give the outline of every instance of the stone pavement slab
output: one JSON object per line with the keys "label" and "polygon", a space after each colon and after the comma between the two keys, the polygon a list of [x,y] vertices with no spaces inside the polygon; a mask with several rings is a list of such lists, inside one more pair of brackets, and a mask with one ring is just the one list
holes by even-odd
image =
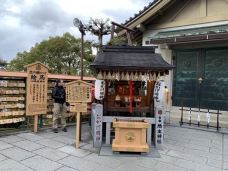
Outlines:
{"label": "stone pavement slab", "polygon": [[51,139],[62,135],[58,134],[60,133],[55,133],[51,131],[45,131],[47,130],[40,132],[37,133],[38,136],[45,138]]}
{"label": "stone pavement slab", "polygon": [[170,164],[172,164],[177,163],[175,162],[179,159],[177,157],[169,156],[170,155],[165,155],[161,154],[161,158],[155,158],[155,161],[158,161]]}
{"label": "stone pavement slab", "polygon": [[75,138],[71,138],[64,136],[58,136],[52,139],[52,140],[66,144],[71,145],[75,144],[76,139]]}
{"label": "stone pavement slab", "polygon": [[0,162],[8,158],[6,158],[6,157],[0,154]]}
{"label": "stone pavement slab", "polygon": [[98,154],[99,150],[98,148],[94,148],[92,142],[91,144],[87,144],[80,147],[82,149],[87,150],[91,152],[96,153]]}
{"label": "stone pavement slab", "polygon": [[116,171],[116,169],[112,169],[112,168],[105,166],[101,165],[92,170],[95,171]]}
{"label": "stone pavement slab", "polygon": [[8,160],[5,160],[1,162],[0,163],[0,170],[3,171],[31,171],[33,170],[29,168],[20,163],[10,159],[6,159]]}
{"label": "stone pavement slab", "polygon": [[147,158],[145,157],[143,158],[139,158],[139,160],[135,160],[137,161],[133,162],[139,166],[148,168],[153,169],[154,169],[156,164],[160,162],[157,160],[151,160],[151,158]]}
{"label": "stone pavement slab", "polygon": [[22,161],[21,163],[25,165],[26,165],[26,166],[38,171],[53,171],[61,167],[62,167],[62,165],[56,162],[52,161],[40,156],[36,156],[32,157],[28,159]]}
{"label": "stone pavement slab", "polygon": [[36,154],[37,154],[53,161],[55,161],[59,160],[68,156],[69,155],[65,153],[48,147],[44,147],[46,148],[42,148],[32,152]]}
{"label": "stone pavement slab", "polygon": [[126,163],[119,166],[119,167],[114,170],[121,171],[154,171],[154,169],[146,168],[148,167],[143,167],[133,163]]}
{"label": "stone pavement slab", "polygon": [[14,148],[10,148],[3,150],[0,151],[0,154],[2,154],[7,157],[17,161],[20,161],[26,159],[35,155],[36,154],[34,154],[30,152],[17,147],[12,147]]}
{"label": "stone pavement slab", "polygon": [[9,143],[14,143],[19,141],[26,140],[23,138],[15,135],[12,135],[8,136],[2,137],[0,138],[2,142],[3,141]]}
{"label": "stone pavement slab", "polygon": [[[11,169],[12,171],[23,170],[28,170],[32,169],[37,170],[50,170],[67,171],[79,170],[108,171],[117,170],[138,171],[139,170],[164,171],[228,171],[228,135],[223,135],[223,134],[192,129],[168,126],[165,127],[165,137],[163,149],[158,150],[160,154],[161,158],[153,158],[136,156],[128,157],[119,155],[115,156],[99,156],[97,153],[99,149],[93,148],[91,139],[88,126],[82,130],[86,132],[82,137],[89,139],[81,143],[80,149],[76,149],[74,145],[75,139],[75,127],[69,127],[67,134],[61,131],[57,134],[52,133],[51,129],[47,130],[40,130],[38,134],[30,133],[23,133],[15,135],[0,137],[0,169]],[[19,168],[15,170],[16,166]]]}
{"label": "stone pavement slab", "polygon": [[13,147],[13,145],[7,143],[2,141],[0,141],[0,150],[1,150]]}
{"label": "stone pavement slab", "polygon": [[188,169],[182,167],[176,166],[175,165],[162,162],[160,162],[156,164],[154,168],[155,170],[160,171],[188,171]]}
{"label": "stone pavement slab", "polygon": [[84,160],[84,159],[72,156],[68,156],[70,157],[67,157],[61,160],[59,160],[59,164],[60,163],[64,165],[68,166],[77,170],[84,171],[90,171],[94,170],[100,166],[99,164],[89,161]]}
{"label": "stone pavement slab", "polygon": [[59,148],[65,146],[65,144],[63,143],[58,142],[53,140],[47,139],[43,139],[35,142],[38,144],[40,144],[47,147],[54,148]]}
{"label": "stone pavement slab", "polygon": [[[64,166],[60,168],[55,171],[79,171],[75,169],[68,167]],[[107,171],[107,170],[106,169],[106,171]]]}
{"label": "stone pavement slab", "polygon": [[35,134],[36,133],[23,133],[16,135],[18,136],[25,139],[32,141],[37,141],[42,139],[44,138],[40,136]]}
{"label": "stone pavement slab", "polygon": [[218,166],[218,168],[213,166],[213,167],[209,165],[201,163],[199,163],[183,159],[179,159],[175,162],[175,166],[176,166],[188,169],[197,170],[197,171],[200,170],[198,171],[202,170],[207,169],[207,168],[211,170],[219,170],[219,169],[221,170],[221,162],[217,162],[220,164],[220,166]]}
{"label": "stone pavement slab", "polygon": [[222,167],[223,161],[214,160],[212,159],[208,159],[207,164],[209,166],[217,168],[222,169]]}
{"label": "stone pavement slab", "polygon": [[74,156],[79,157],[84,157],[92,153],[90,152],[85,150],[79,149],[74,148],[76,147],[71,146],[67,146],[69,145],[62,147],[58,149],[60,151]]}
{"label": "stone pavement slab", "polygon": [[41,148],[45,146],[43,146],[41,145],[31,141],[25,140],[24,141],[20,141],[15,143],[11,143],[14,145],[18,147],[29,151],[33,151]]}
{"label": "stone pavement slab", "polygon": [[111,168],[115,169],[116,168],[121,164],[122,164],[121,160],[119,160],[115,157],[105,156],[100,156],[94,153],[93,153],[85,157],[84,158],[84,159],[98,164]]}

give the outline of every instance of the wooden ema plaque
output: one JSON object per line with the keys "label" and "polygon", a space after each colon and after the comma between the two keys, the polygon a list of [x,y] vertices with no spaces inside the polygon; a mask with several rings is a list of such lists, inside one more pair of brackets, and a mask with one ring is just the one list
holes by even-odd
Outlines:
{"label": "wooden ema plaque", "polygon": [[86,82],[81,80],[77,80],[66,84],[66,101],[70,103],[70,111],[72,112],[76,112],[77,114],[76,118],[77,122],[76,133],[76,148],[79,148],[80,142],[80,113],[83,112],[87,112],[87,103],[91,102],[91,92],[92,84],[90,84]]}
{"label": "wooden ema plaque", "polygon": [[115,138],[113,141],[112,145],[112,149],[113,151],[132,152],[149,152],[149,147],[147,143],[146,142],[146,131],[149,125],[148,123],[141,121],[117,121],[116,118],[113,122],[113,126],[115,129]]}
{"label": "wooden ema plaque", "polygon": [[27,84],[26,103],[26,115],[29,116],[35,116],[34,119],[34,132],[37,132],[37,128],[38,116],[40,114],[47,114],[47,97],[48,77],[48,67],[43,64],[39,62],[37,62],[27,66]]}

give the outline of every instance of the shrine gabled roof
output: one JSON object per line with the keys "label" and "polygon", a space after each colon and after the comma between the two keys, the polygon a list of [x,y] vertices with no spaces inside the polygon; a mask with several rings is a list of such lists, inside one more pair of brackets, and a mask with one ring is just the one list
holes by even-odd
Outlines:
{"label": "shrine gabled roof", "polygon": [[25,66],[26,68],[34,65],[39,64],[44,67],[48,69],[49,69],[49,67],[42,63],[38,61],[35,62],[30,64],[29,64]]}
{"label": "shrine gabled roof", "polygon": [[160,54],[155,54],[154,52],[154,48],[150,47],[140,46],[142,47],[124,46],[105,46],[101,52],[99,52],[94,61],[91,65],[94,69],[103,70],[126,70],[139,71],[137,70],[144,71],[149,71],[153,70],[157,71],[162,70],[162,71],[167,70],[169,70],[173,68],[173,66],[169,64],[164,60]]}

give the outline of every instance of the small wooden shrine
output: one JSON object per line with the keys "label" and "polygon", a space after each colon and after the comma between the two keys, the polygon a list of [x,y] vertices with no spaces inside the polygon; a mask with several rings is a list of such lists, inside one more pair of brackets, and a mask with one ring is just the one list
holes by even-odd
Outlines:
{"label": "small wooden shrine", "polygon": [[[112,147],[113,151],[147,152],[149,147],[146,143],[146,129],[152,129],[152,127],[148,127],[144,119],[154,117],[154,94],[153,96],[155,82],[161,77],[169,73],[173,66],[169,64],[162,58],[160,54],[155,54],[154,48],[148,47],[118,46],[105,46],[98,54],[91,66],[97,73],[97,80],[105,80],[105,96],[103,100],[103,116],[108,116],[113,118],[113,127],[115,127],[115,140],[113,140]],[[133,122],[128,120],[136,117],[140,118]],[[124,116],[124,120],[119,118]],[[106,126],[106,131],[109,130]]]}

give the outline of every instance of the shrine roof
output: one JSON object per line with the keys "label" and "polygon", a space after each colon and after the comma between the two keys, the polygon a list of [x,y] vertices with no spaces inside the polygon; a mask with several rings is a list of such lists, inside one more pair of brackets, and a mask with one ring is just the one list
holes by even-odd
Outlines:
{"label": "shrine roof", "polygon": [[97,69],[101,69],[127,70],[141,70],[145,71],[152,70],[170,70],[174,67],[168,63],[164,60],[160,54],[158,54],[154,53],[155,49],[151,47],[141,46],[104,46],[101,52],[98,53],[94,61],[91,65],[92,68]]}

